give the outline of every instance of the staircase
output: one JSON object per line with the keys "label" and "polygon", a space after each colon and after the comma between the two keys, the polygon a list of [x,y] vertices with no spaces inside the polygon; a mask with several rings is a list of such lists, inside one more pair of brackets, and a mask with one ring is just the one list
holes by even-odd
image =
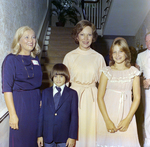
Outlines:
{"label": "staircase", "polygon": [[46,41],[48,41],[49,42],[42,52],[41,59],[41,64],[43,73],[43,77],[41,89],[42,90],[48,87],[52,86],[52,83],[49,77],[50,77],[50,72],[53,66],[57,63],[62,63],[63,61],[64,56],[70,51],[78,47],[78,46],[74,41],[71,36],[72,28],[73,27],[51,27],[50,39]]}

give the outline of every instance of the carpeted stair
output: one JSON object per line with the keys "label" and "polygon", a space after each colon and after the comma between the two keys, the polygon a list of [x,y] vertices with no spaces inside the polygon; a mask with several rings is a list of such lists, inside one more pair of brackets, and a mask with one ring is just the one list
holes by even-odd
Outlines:
{"label": "carpeted stair", "polygon": [[42,90],[46,88],[51,86],[52,84],[51,80],[50,79],[50,72],[53,66],[57,63],[62,63],[63,59],[66,54],[67,53],[72,50],[78,47],[78,46],[74,41],[71,36],[72,28],[73,27],[52,27],[48,30],[47,34],[49,34],[49,38],[48,35],[45,37],[49,39],[45,39],[45,44],[44,48],[42,52],[41,59],[41,64],[43,73],[43,77],[41,89]]}

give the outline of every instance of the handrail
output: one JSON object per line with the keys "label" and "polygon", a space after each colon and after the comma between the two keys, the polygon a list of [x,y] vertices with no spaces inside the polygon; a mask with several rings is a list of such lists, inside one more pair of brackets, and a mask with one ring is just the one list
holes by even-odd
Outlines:
{"label": "handrail", "polygon": [[0,119],[0,123],[9,115],[8,110]]}
{"label": "handrail", "polygon": [[84,0],[84,3],[98,3],[100,1],[98,0]]}
{"label": "handrail", "polygon": [[81,0],[82,12],[84,20],[85,18],[86,20],[86,16],[84,6],[84,0]]}
{"label": "handrail", "polygon": [[108,14],[112,0],[104,0],[106,1],[100,0],[81,0],[82,9],[83,17],[83,18],[88,20],[93,23],[95,24],[93,25],[95,25],[97,29],[101,29],[102,31],[100,32],[103,32],[104,27]]}

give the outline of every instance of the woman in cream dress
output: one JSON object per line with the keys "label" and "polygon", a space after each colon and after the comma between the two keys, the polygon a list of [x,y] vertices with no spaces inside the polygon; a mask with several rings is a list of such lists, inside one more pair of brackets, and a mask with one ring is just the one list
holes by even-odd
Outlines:
{"label": "woman in cream dress", "polygon": [[[101,112],[100,115],[98,133],[97,138],[97,146],[102,147],[140,147],[138,137],[135,117],[134,115],[139,105],[140,101],[140,82],[139,78],[140,72],[136,67],[130,65],[131,55],[127,43],[124,39],[115,39],[110,50],[110,66],[104,68],[103,67],[98,90],[98,104]],[[132,101],[131,92],[133,89],[133,99]]]}
{"label": "woman in cream dress", "polygon": [[79,112],[79,125],[78,136],[78,140],[76,144],[76,147],[96,147],[97,125],[97,113],[99,112],[97,102],[97,91],[96,84],[99,80],[99,79],[101,72],[100,70],[105,66],[105,62],[104,59],[101,54],[98,53],[89,47],[93,41],[96,41],[97,35],[95,27],[93,24],[86,20],[81,20],[83,21],[78,22],[74,29],[72,33],[74,40],[75,38],[75,42],[79,44],[78,48],[68,53],[65,57],[63,63],[68,67],[70,74],[71,79],[70,80],[71,84],[71,88],[75,89],[78,92],[79,102],[78,108]]}

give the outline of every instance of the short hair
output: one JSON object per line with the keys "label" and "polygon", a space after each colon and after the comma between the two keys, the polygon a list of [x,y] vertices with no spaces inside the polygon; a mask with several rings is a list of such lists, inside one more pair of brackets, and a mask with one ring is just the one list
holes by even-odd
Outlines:
{"label": "short hair", "polygon": [[69,72],[67,67],[63,64],[61,63],[57,63],[59,64],[55,64],[52,69],[51,74],[51,80],[53,81],[54,76],[59,75],[63,75],[64,76],[66,80],[65,83],[69,82],[70,78]]}
{"label": "short hair", "polygon": [[72,37],[75,41],[75,43],[79,44],[79,42],[77,38],[79,33],[86,27],[88,26],[92,28],[92,33],[93,37],[92,42],[95,42],[96,41],[98,36],[95,25],[87,20],[83,20],[79,21],[73,29],[72,32]]}
{"label": "short hair", "polygon": [[121,51],[122,50],[125,54],[125,58],[126,56],[125,61],[125,65],[126,67],[130,67],[132,65],[130,64],[131,58],[131,54],[127,43],[125,39],[124,38],[122,39],[115,39],[112,44],[109,52],[109,56],[110,60],[109,65],[111,66],[115,64],[115,61],[113,59],[113,50],[116,45],[118,45]]}
{"label": "short hair", "polygon": [[[21,50],[19,42],[25,31],[31,30],[34,31],[33,29],[28,26],[23,26],[19,28],[16,32],[14,36],[14,37],[11,47],[12,49],[12,53],[16,55],[18,55],[19,54]],[[41,50],[40,49],[40,45],[39,47],[38,42],[36,38],[36,43],[34,48],[31,52],[31,56],[35,58],[36,55],[39,54]]]}

